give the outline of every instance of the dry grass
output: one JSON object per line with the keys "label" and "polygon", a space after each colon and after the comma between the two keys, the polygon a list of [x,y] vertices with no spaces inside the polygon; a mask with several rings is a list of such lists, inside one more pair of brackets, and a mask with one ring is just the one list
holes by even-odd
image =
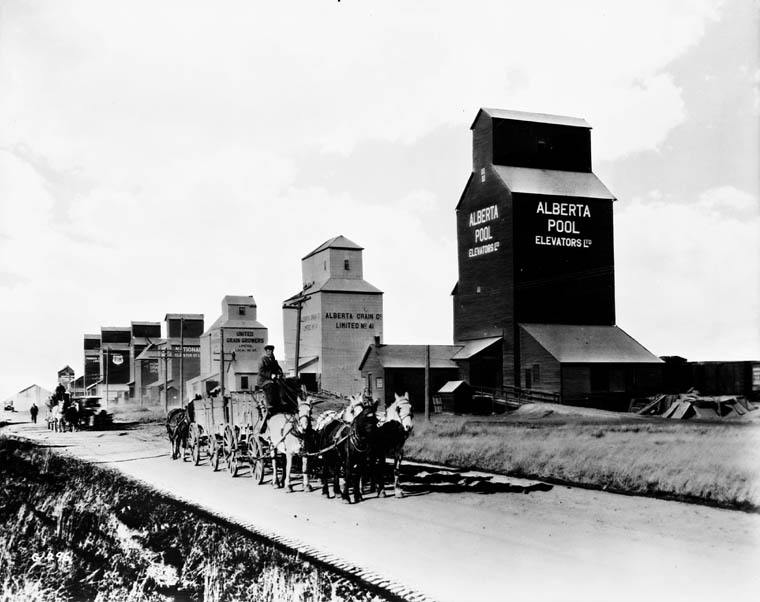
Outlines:
{"label": "dry grass", "polygon": [[166,419],[166,412],[162,406],[142,406],[134,404],[123,404],[119,405],[112,405],[108,410],[113,413],[114,422],[146,424],[155,423],[164,423]]}
{"label": "dry grass", "polygon": [[98,602],[156,602],[174,599],[211,602],[238,600],[332,602],[351,600],[362,602],[384,601],[359,583],[249,537],[239,531],[196,514],[113,472],[0,436],[0,602],[68,602],[74,600],[94,600]]}
{"label": "dry grass", "polygon": [[512,475],[555,479],[631,493],[657,495],[704,501],[732,507],[760,509],[760,424],[713,423],[651,419],[615,414],[558,415],[553,412],[547,416],[540,413],[482,418],[459,416],[435,416],[430,423],[416,421],[414,436],[408,440],[406,450],[409,458],[469,468],[473,467]]}

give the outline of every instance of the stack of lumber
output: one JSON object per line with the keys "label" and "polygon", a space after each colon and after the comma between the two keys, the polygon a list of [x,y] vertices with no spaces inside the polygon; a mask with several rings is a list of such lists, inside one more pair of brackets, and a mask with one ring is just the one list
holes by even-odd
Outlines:
{"label": "stack of lumber", "polygon": [[747,420],[760,418],[760,413],[755,405],[742,396],[701,396],[698,391],[691,391],[687,393],[667,395],[657,395],[647,398],[632,400],[630,411],[640,415],[657,415],[668,419],[741,420]]}

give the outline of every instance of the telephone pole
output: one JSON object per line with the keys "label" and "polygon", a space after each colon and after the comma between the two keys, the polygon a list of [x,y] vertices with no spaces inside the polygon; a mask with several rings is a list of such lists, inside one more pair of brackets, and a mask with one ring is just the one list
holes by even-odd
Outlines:
{"label": "telephone pole", "polygon": [[306,295],[306,291],[313,286],[314,282],[312,282],[305,285],[301,292],[295,297],[283,305],[284,308],[297,310],[296,321],[295,353],[294,366],[294,375],[297,379],[299,373],[300,351],[300,330],[303,305],[312,297]]}
{"label": "telephone pole", "polygon": [[184,397],[184,318],[180,317],[180,322],[180,390],[180,402],[183,408],[185,404]]}

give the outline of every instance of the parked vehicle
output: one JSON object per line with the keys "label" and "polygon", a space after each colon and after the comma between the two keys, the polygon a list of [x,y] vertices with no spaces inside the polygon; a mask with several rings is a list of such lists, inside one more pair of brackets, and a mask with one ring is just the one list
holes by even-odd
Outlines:
{"label": "parked vehicle", "polygon": [[77,404],[79,411],[79,425],[83,427],[100,428],[104,427],[112,422],[112,415],[102,408],[101,403],[101,397],[97,396],[82,396],[80,397],[72,397],[72,400]]}

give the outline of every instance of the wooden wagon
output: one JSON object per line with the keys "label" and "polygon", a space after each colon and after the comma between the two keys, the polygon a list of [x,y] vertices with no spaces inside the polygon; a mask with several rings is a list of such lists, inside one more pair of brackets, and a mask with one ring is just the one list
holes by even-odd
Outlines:
{"label": "wooden wagon", "polygon": [[262,391],[257,390],[253,392],[234,392],[223,398],[221,396],[198,399],[193,402],[194,410],[192,419],[189,429],[188,442],[194,464],[198,466],[205,457],[214,471],[218,470],[223,460],[230,475],[236,477],[242,465],[249,465],[252,476],[257,484],[263,483],[266,463],[270,458],[270,452],[267,441],[258,434],[263,416],[264,399]]}

